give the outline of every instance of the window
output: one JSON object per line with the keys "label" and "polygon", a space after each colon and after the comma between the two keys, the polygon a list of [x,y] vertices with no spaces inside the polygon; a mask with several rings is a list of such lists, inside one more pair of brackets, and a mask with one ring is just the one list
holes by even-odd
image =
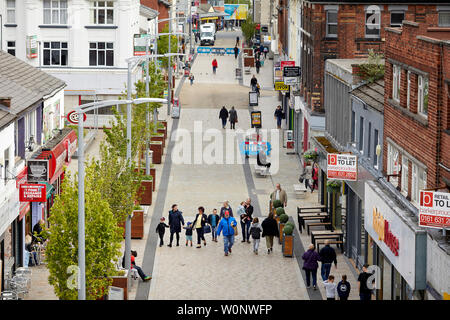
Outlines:
{"label": "window", "polygon": [[67,0],[44,0],[44,24],[54,24],[67,25]]}
{"label": "window", "polygon": [[368,133],[368,140],[367,151],[367,155],[370,159],[371,154],[370,156],[371,146],[371,133],[372,127],[371,122],[369,122]]}
{"label": "window", "polygon": [[7,52],[12,55],[15,56],[16,47],[15,42],[16,41],[7,41]]}
{"label": "window", "polygon": [[376,153],[377,146],[379,142],[379,134],[377,129],[374,129],[374,141],[373,150],[374,154],[373,159],[373,163],[374,167],[378,168],[378,161],[379,161],[378,157]]}
{"label": "window", "polygon": [[380,9],[376,6],[379,9],[372,10],[374,9],[369,9],[366,11],[365,20],[365,31],[366,37],[371,38],[378,38],[380,35]]}
{"label": "window", "polygon": [[[388,144],[388,149],[387,174],[390,175],[397,175],[399,172],[399,151],[394,147],[390,144]],[[396,187],[398,186],[398,177],[390,177],[389,179],[390,183]]]}
{"label": "window", "polygon": [[114,22],[114,2],[112,1],[96,1],[92,3],[92,6],[90,10],[90,22],[93,24],[113,24]]}
{"label": "window", "polygon": [[392,96],[395,101],[399,102],[400,100],[400,96],[401,76],[401,69],[399,66],[395,65],[393,65],[393,89]]}
{"label": "window", "polygon": [[401,191],[406,197],[408,194],[408,184],[409,166],[409,162],[408,158],[403,155],[402,156],[402,161],[401,180]]}
{"label": "window", "polygon": [[439,20],[438,25],[441,26],[450,26],[450,11],[440,11],[439,14]]}
{"label": "window", "polygon": [[411,94],[410,90],[411,84],[411,73],[409,70],[407,73],[407,107],[409,110],[410,106],[410,102]]}
{"label": "window", "polygon": [[89,56],[89,66],[114,66],[114,56],[113,43],[98,42],[90,43]]}
{"label": "window", "polygon": [[16,1],[14,0],[7,0],[6,3],[7,10],[6,23],[11,24],[15,24],[16,22]]}
{"label": "window", "polygon": [[426,117],[428,113],[428,79],[420,75],[418,77],[418,112],[424,116]]}
{"label": "window", "polygon": [[359,149],[361,153],[364,153],[364,121],[364,117],[360,117],[360,125],[359,130],[360,128],[359,137]]}
{"label": "window", "polygon": [[68,49],[67,42],[44,42],[43,57],[43,64],[53,66],[68,66]]}
{"label": "window", "polygon": [[400,27],[402,26],[402,22],[404,19],[404,15],[405,15],[404,11],[391,11],[391,24],[390,22],[391,27]]}
{"label": "window", "polygon": [[353,144],[356,140],[355,134],[356,126],[356,118],[355,111],[352,111],[351,118],[351,141]]}
{"label": "window", "polygon": [[338,28],[337,23],[338,12],[334,10],[330,10],[326,12],[327,18],[327,34],[326,32],[327,37],[337,37]]}
{"label": "window", "polygon": [[412,181],[411,200],[416,204],[418,204],[420,191],[426,188],[426,178],[427,176],[425,170],[421,168],[414,163],[412,165]]}

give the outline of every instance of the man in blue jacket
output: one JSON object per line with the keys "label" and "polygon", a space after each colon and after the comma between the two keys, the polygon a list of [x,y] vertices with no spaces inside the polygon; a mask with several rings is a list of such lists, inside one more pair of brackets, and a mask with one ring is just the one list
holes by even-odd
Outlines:
{"label": "man in blue jacket", "polygon": [[221,219],[219,224],[217,228],[217,236],[220,236],[220,233],[223,229],[224,243],[224,248],[225,256],[228,256],[229,252],[231,254],[232,250],[231,249],[233,245],[234,241],[234,228],[237,224],[237,223],[234,217],[230,217],[230,215],[229,211],[225,211],[224,213],[224,217]]}

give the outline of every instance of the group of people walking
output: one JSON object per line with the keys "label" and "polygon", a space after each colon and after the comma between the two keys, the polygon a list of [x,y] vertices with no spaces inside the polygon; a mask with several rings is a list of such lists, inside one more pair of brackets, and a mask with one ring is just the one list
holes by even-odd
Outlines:
{"label": "group of people walking", "polygon": [[227,256],[232,253],[232,248],[235,241],[235,236],[239,234],[237,227],[238,225],[237,218],[239,218],[242,235],[242,243],[251,243],[250,238],[253,240],[253,252],[257,256],[261,238],[266,238],[267,252],[269,255],[273,250],[273,237],[279,237],[279,233],[277,223],[272,213],[260,224],[258,217],[253,217],[254,208],[251,203],[250,197],[240,203],[237,209],[237,215],[235,219],[233,211],[228,201],[224,202],[219,213],[215,207],[210,214],[206,216],[204,207],[198,207],[198,212],[192,222],[185,223],[183,215],[176,204],[172,205],[172,210],[169,211],[168,226],[165,222],[165,217],[161,218],[156,230],[159,235],[160,242],[159,247],[164,246],[164,237],[166,228],[170,229],[170,241],[167,247],[172,247],[174,236],[176,239],[176,246],[180,246],[180,233],[184,228],[186,239],[185,246],[193,246],[193,235],[194,229],[197,236],[197,243],[196,248],[200,248],[207,245],[205,237],[205,233],[211,233],[213,242],[218,242],[217,238],[222,234],[224,239],[224,255]]}
{"label": "group of people walking", "polygon": [[222,123],[222,128],[225,129],[226,127],[227,120],[229,120],[230,124],[230,129],[236,130],[235,129],[235,125],[238,121],[237,111],[235,109],[233,105],[229,111],[228,111],[225,106],[223,106],[219,113],[219,119],[221,119]]}
{"label": "group of people walking", "polygon": [[316,189],[318,189],[318,178],[319,170],[318,165],[316,162],[312,163],[310,161],[306,161],[304,166],[303,171],[300,176],[299,181],[300,183],[304,182],[305,187],[306,191],[309,187],[311,191],[311,193]]}

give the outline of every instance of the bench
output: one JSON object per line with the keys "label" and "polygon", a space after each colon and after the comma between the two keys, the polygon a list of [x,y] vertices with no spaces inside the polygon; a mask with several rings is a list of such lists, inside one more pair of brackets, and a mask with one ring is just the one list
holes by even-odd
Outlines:
{"label": "bench", "polygon": [[[344,252],[343,245],[343,241],[337,240],[329,240],[329,244],[336,244],[339,249],[340,246],[342,254]],[[317,251],[320,251],[320,246],[321,244],[325,244],[326,239],[316,240],[317,247]]]}
{"label": "bench", "polygon": [[328,217],[325,216],[312,216],[308,217],[301,217],[301,224],[299,221],[299,229],[301,234],[302,232],[302,228],[305,229],[305,222],[308,221],[315,220],[319,220],[320,222],[324,222],[322,221]]}
{"label": "bench", "polygon": [[326,226],[331,226],[331,222],[321,222],[317,223],[311,223],[307,224],[307,234],[310,235],[310,227],[313,226],[323,226],[328,227]]}
{"label": "bench", "polygon": [[269,175],[270,175],[270,168],[263,166],[254,165],[255,173],[256,173],[261,176],[265,177]]}
{"label": "bench", "polygon": [[306,189],[304,185],[305,184],[295,184],[293,185],[294,189],[294,193],[296,194],[297,198],[305,198],[307,190]]}

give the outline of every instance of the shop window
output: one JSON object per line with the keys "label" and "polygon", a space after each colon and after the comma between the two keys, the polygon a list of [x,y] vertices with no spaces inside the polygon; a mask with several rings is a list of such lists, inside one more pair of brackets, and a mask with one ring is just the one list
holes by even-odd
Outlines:
{"label": "shop window", "polygon": [[402,26],[402,22],[404,19],[405,14],[404,11],[391,11],[390,17],[391,19],[390,27],[400,27]]}
{"label": "shop window", "polygon": [[428,113],[428,88],[429,84],[428,79],[420,75],[418,77],[418,112],[422,115],[426,117],[427,117]]}
{"label": "shop window", "polygon": [[450,25],[450,11],[440,11],[439,14],[439,26],[445,27],[449,27]]}
{"label": "shop window", "polygon": [[408,189],[408,185],[409,167],[409,162],[408,158],[402,155],[402,161],[401,180],[401,192],[406,196],[407,196],[409,191]]}

